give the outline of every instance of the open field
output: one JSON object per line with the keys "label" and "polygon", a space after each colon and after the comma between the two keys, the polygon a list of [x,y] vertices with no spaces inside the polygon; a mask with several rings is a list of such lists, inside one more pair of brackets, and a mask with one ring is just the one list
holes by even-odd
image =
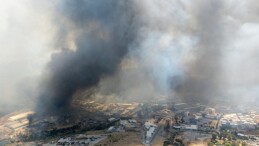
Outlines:
{"label": "open field", "polygon": [[108,146],[125,146],[123,145],[132,146],[143,146],[142,142],[141,144],[140,133],[134,132],[125,132],[123,133],[114,133],[109,136],[108,137],[107,139],[95,145],[96,146],[101,146],[106,144]]}

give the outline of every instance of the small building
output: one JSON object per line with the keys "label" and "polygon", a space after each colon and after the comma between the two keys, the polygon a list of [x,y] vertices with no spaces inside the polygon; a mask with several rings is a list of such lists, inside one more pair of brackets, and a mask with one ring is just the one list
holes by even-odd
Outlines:
{"label": "small building", "polygon": [[27,119],[28,115],[33,114],[35,113],[31,111],[28,112],[22,113],[21,113],[17,115],[13,116],[9,118],[9,121],[16,121],[20,120]]}
{"label": "small building", "polygon": [[149,129],[151,127],[157,127],[157,125],[153,123],[149,122],[146,122],[144,125],[146,129]]}
{"label": "small building", "polygon": [[60,138],[58,141],[58,145],[63,145],[65,143],[70,143],[71,139],[71,137],[67,137],[69,138]]}
{"label": "small building", "polygon": [[181,129],[181,126],[173,126],[174,129]]}
{"label": "small building", "polygon": [[107,120],[111,123],[116,121],[119,120],[113,117],[111,118],[110,118]]}
{"label": "small building", "polygon": [[217,115],[211,114],[207,114],[206,113],[205,118],[212,119],[217,119],[218,118]]}
{"label": "small building", "polygon": [[116,131],[116,128],[113,126],[112,126],[108,128],[107,132],[112,132]]}
{"label": "small building", "polygon": [[147,121],[144,125],[144,126],[146,130],[146,136],[145,134],[146,143],[150,143],[151,142],[153,137],[155,134],[157,127],[157,125],[151,122]]}
{"label": "small building", "polygon": [[154,135],[156,128],[155,127],[151,127],[146,133],[146,139],[147,141],[151,141],[151,140]]}
{"label": "small building", "polygon": [[215,115],[216,111],[214,108],[206,108],[205,111],[206,115],[207,114]]}
{"label": "small building", "polygon": [[134,119],[129,119],[128,121],[131,123],[136,123],[138,122]]}
{"label": "small building", "polygon": [[181,129],[192,130],[198,130],[198,126],[196,125],[185,125],[181,127],[183,128]]}
{"label": "small building", "polygon": [[134,121],[128,120],[120,120],[120,125],[121,125],[126,128],[136,128],[137,127],[135,121],[133,120]]}

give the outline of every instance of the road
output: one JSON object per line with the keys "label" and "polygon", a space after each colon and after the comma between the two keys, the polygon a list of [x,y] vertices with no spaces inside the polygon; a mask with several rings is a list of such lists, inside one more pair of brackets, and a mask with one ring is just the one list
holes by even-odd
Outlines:
{"label": "road", "polygon": [[[151,139],[151,144],[158,143],[158,142],[160,138],[160,135],[161,137],[164,132],[164,126],[166,122],[167,121],[163,119],[159,122],[158,126],[158,130],[155,135],[154,134],[152,141]],[[161,145],[163,144],[162,142]]]}

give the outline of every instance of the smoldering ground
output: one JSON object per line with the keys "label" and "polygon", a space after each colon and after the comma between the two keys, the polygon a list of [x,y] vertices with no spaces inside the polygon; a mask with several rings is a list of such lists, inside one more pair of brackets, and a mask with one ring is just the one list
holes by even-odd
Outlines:
{"label": "smoldering ground", "polygon": [[[163,1],[149,0],[136,1],[117,0],[77,0],[73,1],[63,0],[52,2],[26,0],[26,3],[19,2],[19,8],[14,4],[7,4],[11,7],[5,7],[1,10],[8,13],[2,17],[4,22],[0,24],[1,40],[1,87],[0,99],[2,104],[21,103],[25,97],[33,98],[38,96],[36,110],[40,113],[59,113],[69,109],[74,94],[79,91],[95,88],[103,94],[110,95],[115,94],[119,97],[142,99],[148,100],[155,96],[165,95],[173,100],[178,97],[183,100],[196,99],[202,102],[209,102],[220,97],[232,100],[241,95],[240,105],[245,101],[258,101],[259,88],[258,73],[258,34],[259,27],[258,6],[255,1],[247,1],[235,0],[225,1],[221,0],[199,1],[193,2],[189,0],[167,0]],[[18,94],[16,86],[26,94]],[[33,78],[33,83],[26,82],[28,78]],[[40,86],[37,90],[33,90],[36,83]]]}

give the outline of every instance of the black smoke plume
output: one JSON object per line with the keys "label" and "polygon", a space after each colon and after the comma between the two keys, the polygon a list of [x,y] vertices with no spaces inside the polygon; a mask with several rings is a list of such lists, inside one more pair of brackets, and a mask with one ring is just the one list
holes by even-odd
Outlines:
{"label": "black smoke plume", "polygon": [[[45,114],[46,113],[58,113],[63,112],[70,108],[70,104],[73,95],[77,90],[84,89],[94,86],[99,82],[101,78],[111,75],[117,70],[117,66],[121,61],[122,57],[127,53],[128,46],[132,40],[135,31],[131,29],[132,21],[134,14],[130,11],[133,9],[128,7],[131,5],[127,1],[109,0],[105,1],[101,0],[78,0],[72,1],[68,0],[63,2],[58,7],[59,15],[57,15],[57,22],[61,28],[59,37],[57,47],[61,47],[61,51],[52,55],[51,60],[47,67],[47,80],[44,84],[44,89],[42,92],[38,105],[38,112]],[[70,43],[74,44],[74,48],[64,48],[65,44],[70,42]]]}

